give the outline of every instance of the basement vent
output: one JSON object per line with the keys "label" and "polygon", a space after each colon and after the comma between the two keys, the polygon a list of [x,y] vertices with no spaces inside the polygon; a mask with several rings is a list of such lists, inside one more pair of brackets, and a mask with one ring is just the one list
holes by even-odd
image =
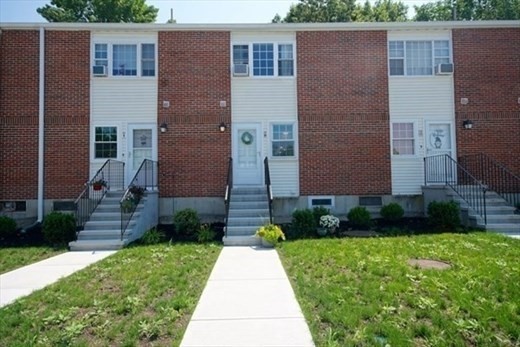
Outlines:
{"label": "basement vent", "polygon": [[75,211],[76,209],[75,203],[72,201],[54,201],[53,204],[53,210],[56,211]]}
{"label": "basement vent", "polygon": [[382,206],[382,198],[377,196],[372,196],[374,197],[359,197],[359,205],[362,206]]}
{"label": "basement vent", "polygon": [[12,212],[25,212],[26,210],[26,201],[1,201],[0,204],[0,212],[5,212],[3,213]]}
{"label": "basement vent", "polygon": [[334,196],[310,196],[308,199],[308,204],[309,208],[319,207],[319,206],[327,208],[330,208],[334,207]]}

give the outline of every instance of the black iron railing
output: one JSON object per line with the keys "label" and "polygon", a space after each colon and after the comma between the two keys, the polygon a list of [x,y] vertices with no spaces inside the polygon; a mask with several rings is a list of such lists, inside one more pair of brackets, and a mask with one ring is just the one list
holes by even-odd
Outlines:
{"label": "black iron railing", "polygon": [[228,163],[227,181],[225,193],[225,201],[224,199],[225,205],[225,227],[224,234],[227,238],[228,225],[229,211],[231,195],[232,190],[233,186],[233,160],[230,156]]}
{"label": "black iron railing", "polygon": [[118,160],[108,159],[96,173],[90,181],[86,183],[83,190],[75,201],[77,228],[78,232],[84,228],[84,226],[103,198],[108,190],[124,190],[124,169],[125,163]]}
{"label": "black iron railing", "polygon": [[481,152],[480,154],[470,155],[463,156],[459,158],[459,163],[465,167],[469,172],[484,184],[488,186],[490,190],[495,192],[508,202],[511,206],[516,207],[520,205],[520,177],[516,175],[506,167]]}
{"label": "black iron railing", "polygon": [[156,190],[158,186],[158,163],[149,159],[145,159],[141,164],[134,177],[125,191],[120,201],[121,213],[121,240],[122,240],[130,222],[138,206],[146,191]]}
{"label": "black iron railing", "polygon": [[452,188],[468,205],[472,209],[484,219],[484,223],[487,224],[486,203],[486,194],[488,187],[484,185],[461,165],[450,156],[446,154],[444,155],[437,155],[424,158],[425,185],[438,184],[446,185]]}
{"label": "black iron railing", "polygon": [[269,166],[268,157],[265,157],[264,162],[264,177],[269,208],[269,219],[271,224],[273,223],[272,210],[273,195],[272,194],[271,182]]}

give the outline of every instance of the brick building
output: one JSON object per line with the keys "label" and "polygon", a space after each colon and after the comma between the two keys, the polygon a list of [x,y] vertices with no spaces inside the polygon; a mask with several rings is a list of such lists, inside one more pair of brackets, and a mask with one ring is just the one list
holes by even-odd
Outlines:
{"label": "brick building", "polygon": [[[195,207],[206,218],[221,219],[225,212],[224,199],[229,160],[232,156],[234,186],[261,186],[265,179],[263,159],[268,157],[276,217],[288,217],[294,209],[326,204],[336,215],[345,215],[352,206],[399,202],[410,215],[423,213],[424,157],[447,153],[454,159],[466,154],[485,153],[520,176],[520,21],[495,21],[491,22],[376,23],[217,25],[95,24],[0,24],[0,201],[16,218],[35,221],[56,207],[56,202],[74,201],[107,158],[125,163],[125,182],[129,183],[144,158],[158,161],[159,216],[164,223],[170,221],[174,208]],[[474,125],[469,130],[462,125],[469,121]]]}

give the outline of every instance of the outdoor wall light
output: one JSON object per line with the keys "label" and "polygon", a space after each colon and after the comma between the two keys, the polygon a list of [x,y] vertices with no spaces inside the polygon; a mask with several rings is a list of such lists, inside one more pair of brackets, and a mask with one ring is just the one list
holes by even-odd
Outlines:
{"label": "outdoor wall light", "polygon": [[221,132],[225,132],[226,128],[227,128],[224,122],[221,122],[219,126],[220,133]]}
{"label": "outdoor wall light", "polygon": [[463,123],[464,128],[467,129],[472,129],[473,125],[473,122],[470,120],[464,120]]}
{"label": "outdoor wall light", "polygon": [[168,129],[168,127],[166,123],[164,122],[160,125],[160,129],[161,133],[165,133]]}

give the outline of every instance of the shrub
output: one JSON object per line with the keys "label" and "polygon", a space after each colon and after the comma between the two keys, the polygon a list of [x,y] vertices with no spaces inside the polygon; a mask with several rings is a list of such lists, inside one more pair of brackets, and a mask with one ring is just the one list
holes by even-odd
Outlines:
{"label": "shrub", "polygon": [[318,207],[314,207],[312,211],[314,216],[315,221],[315,225],[318,226],[320,222],[320,218],[325,215],[329,215],[330,214],[330,210],[322,206],[316,206]]}
{"label": "shrub", "polygon": [[203,224],[200,228],[197,234],[197,239],[199,243],[205,243],[214,241],[216,236],[216,232],[207,224]]}
{"label": "shrub", "polygon": [[178,211],[174,216],[174,222],[176,234],[180,237],[185,239],[192,240],[196,240],[198,232],[200,228],[200,220],[197,213],[194,209],[188,208]]}
{"label": "shrub", "polygon": [[364,229],[368,229],[370,226],[371,217],[369,211],[364,207],[358,206],[353,208],[349,211],[347,216],[349,221],[353,227]]}
{"label": "shrub", "polygon": [[0,216],[0,238],[11,238],[15,236],[17,227],[16,222],[14,219],[7,216]]}
{"label": "shrub", "polygon": [[453,201],[446,202],[442,202],[432,201],[428,206],[427,210],[429,223],[434,227],[444,231],[452,230],[456,228],[460,225],[459,206]]}
{"label": "shrub", "polygon": [[285,236],[283,232],[279,226],[272,224],[268,224],[266,225],[261,227],[256,231],[256,235],[260,237],[270,244],[275,245],[279,242],[280,239],[285,240]]}
{"label": "shrub", "polygon": [[295,238],[305,237],[309,237],[315,234],[315,230],[317,226],[314,215],[312,210],[308,209],[303,209],[301,210],[295,210],[292,215],[291,236]]}
{"label": "shrub", "polygon": [[403,216],[404,214],[404,209],[398,204],[394,202],[393,202],[386,205],[382,206],[380,213],[384,220],[388,221],[389,222],[396,222],[400,220]]}
{"label": "shrub", "polygon": [[146,245],[150,245],[157,244],[162,242],[164,238],[164,234],[160,231],[155,228],[153,228],[146,231],[140,240],[140,243]]}
{"label": "shrub", "polygon": [[52,212],[45,217],[43,223],[43,232],[45,240],[49,243],[54,246],[58,246],[65,245],[76,238],[76,222],[75,217],[71,214],[58,212],[54,211],[56,212]]}

